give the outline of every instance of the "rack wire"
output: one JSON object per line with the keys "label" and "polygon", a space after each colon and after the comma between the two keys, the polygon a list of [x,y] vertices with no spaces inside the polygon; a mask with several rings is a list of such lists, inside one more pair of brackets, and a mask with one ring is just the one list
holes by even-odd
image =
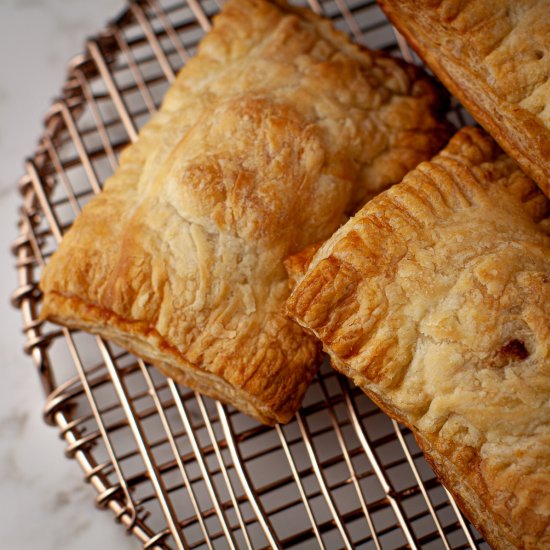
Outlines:
{"label": "rack wire", "polygon": [[[211,0],[134,0],[102,33],[87,42],[85,53],[72,60],[62,94],[46,115],[44,135],[19,184],[23,202],[20,213],[20,234],[13,247],[19,284],[12,301],[22,312],[26,351],[34,360],[46,394],[45,420],[58,428],[66,444],[66,454],[80,464],[86,481],[97,490],[96,505],[112,510],[116,519],[147,548],[414,548],[488,548],[426,464],[410,432],[384,415],[370,400],[325,364],[314,381],[299,412],[289,425],[265,428],[239,412],[174,383],[137,358],[101,338],[39,321],[41,301],[38,283],[41,270],[84,204],[101,190],[102,182],[115,170],[120,149],[137,137],[138,130],[156,109],[179,68],[191,57],[221,3]],[[309,0],[310,7],[371,48],[383,49],[410,60],[415,59],[400,36],[395,32],[372,0]],[[456,104],[449,116],[460,126],[466,116]]]}

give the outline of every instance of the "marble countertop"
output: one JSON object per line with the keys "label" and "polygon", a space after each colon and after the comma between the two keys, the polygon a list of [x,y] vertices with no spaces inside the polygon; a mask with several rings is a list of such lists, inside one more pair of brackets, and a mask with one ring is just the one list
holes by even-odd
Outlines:
{"label": "marble countertop", "polygon": [[124,0],[3,0],[0,4],[0,34],[2,41],[0,52],[0,183],[0,244],[1,262],[0,277],[3,293],[0,303],[0,348],[2,355],[2,381],[0,391],[0,547],[24,550],[116,548],[120,550],[140,548],[138,540],[126,535],[124,529],[115,523],[110,512],[96,510],[94,505],[95,491],[83,482],[79,464],[64,457],[64,446],[55,429],[47,426],[42,419],[44,396],[31,359],[24,355],[20,313],[9,306],[9,296],[17,284],[14,260],[8,248],[17,235],[16,217],[20,201],[15,184],[23,172],[23,159],[32,153],[42,130],[43,115],[62,86],[68,61],[82,50],[85,38],[101,29],[106,20],[116,15],[124,5]]}

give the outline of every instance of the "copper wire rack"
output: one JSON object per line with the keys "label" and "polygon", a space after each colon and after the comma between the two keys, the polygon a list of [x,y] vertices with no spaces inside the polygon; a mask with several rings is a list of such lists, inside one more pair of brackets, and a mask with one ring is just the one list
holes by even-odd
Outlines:
{"label": "copper wire rack", "polygon": [[[20,234],[13,247],[19,284],[12,301],[22,312],[26,351],[35,362],[46,394],[45,420],[58,428],[66,444],[66,454],[80,464],[86,481],[97,490],[96,505],[110,509],[117,520],[147,548],[399,548],[489,548],[469,523],[423,459],[410,431],[385,416],[368,398],[325,365],[310,388],[301,410],[290,424],[269,429],[230,408],[168,380],[144,362],[103,339],[39,321],[41,298],[38,283],[41,270],[84,204],[101,190],[102,182],[115,170],[120,149],[136,138],[139,127],[154,113],[178,69],[193,55],[220,4],[212,0],[130,1],[123,13],[87,43],[85,53],[72,60],[62,94],[46,115],[44,135],[19,184],[23,202],[20,212]],[[411,61],[414,57],[372,0],[310,0],[310,7],[371,48],[384,49]],[[466,115],[457,105],[448,114],[459,126]]]}

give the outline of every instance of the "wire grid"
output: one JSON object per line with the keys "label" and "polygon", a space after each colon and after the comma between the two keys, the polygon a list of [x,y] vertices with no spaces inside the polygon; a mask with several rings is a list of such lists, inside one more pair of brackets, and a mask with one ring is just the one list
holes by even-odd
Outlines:
{"label": "wire grid", "polygon": [[[385,416],[370,400],[325,364],[306,396],[303,407],[290,424],[269,429],[230,408],[174,383],[129,353],[100,338],[38,321],[41,299],[37,284],[41,270],[84,204],[101,190],[102,182],[115,170],[120,149],[137,138],[137,131],[156,109],[179,68],[194,54],[200,37],[210,28],[210,18],[221,6],[216,2],[150,0],[146,2],[130,1],[126,10],[86,46],[86,52],[73,61],[61,96],[46,115],[46,129],[35,156],[29,160],[19,186],[24,200],[20,215],[20,235],[13,247],[20,285],[12,300],[22,311],[27,352],[35,361],[47,396],[45,419],[58,427],[67,445],[66,455],[78,461],[88,482],[97,490],[97,506],[111,509],[117,520],[141,540],[144,548],[262,548],[266,547],[335,548],[488,548],[474,528],[470,526],[424,460],[410,432]],[[310,8],[334,20],[335,25],[370,47],[387,50],[413,61],[413,55],[371,0],[310,0]],[[449,116],[462,125],[464,113],[456,107]]]}

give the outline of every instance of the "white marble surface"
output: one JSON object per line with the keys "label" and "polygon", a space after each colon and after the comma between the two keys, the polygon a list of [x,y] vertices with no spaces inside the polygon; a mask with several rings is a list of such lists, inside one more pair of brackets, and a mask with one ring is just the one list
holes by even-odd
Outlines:
{"label": "white marble surface", "polygon": [[63,83],[66,65],[70,58],[81,51],[85,37],[101,29],[105,21],[118,13],[123,8],[124,0],[0,0],[0,248],[1,260],[0,279],[3,296],[0,302],[0,352],[2,357],[0,395],[0,548],[41,550],[115,548],[119,550],[138,548],[139,544],[114,522],[110,512],[97,510],[94,506],[95,491],[83,483],[80,466],[64,457],[64,445],[53,428],[46,426],[42,420],[43,394],[31,360],[22,353],[23,339],[19,312],[9,307],[8,296],[16,287],[14,260],[9,251],[9,246],[16,236],[16,213],[20,202],[16,189],[16,181],[22,173],[24,157],[32,153],[42,127],[42,117]]}

